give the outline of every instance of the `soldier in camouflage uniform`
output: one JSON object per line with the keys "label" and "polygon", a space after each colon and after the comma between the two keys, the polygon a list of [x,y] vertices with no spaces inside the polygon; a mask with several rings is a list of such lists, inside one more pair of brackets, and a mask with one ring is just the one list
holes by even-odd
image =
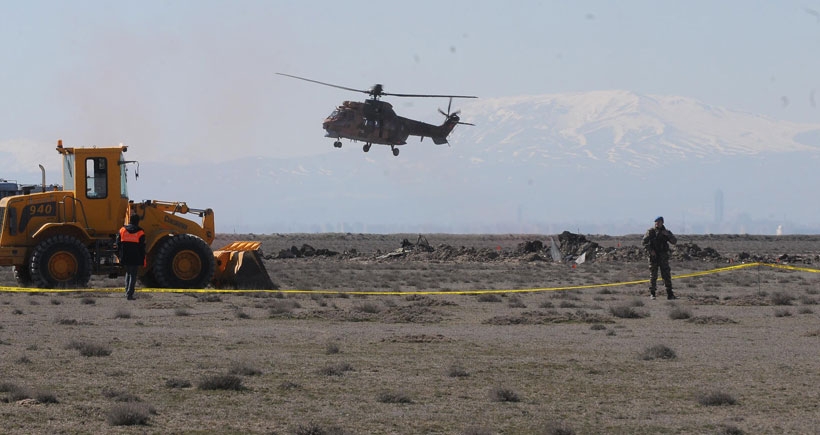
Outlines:
{"label": "soldier in camouflage uniform", "polygon": [[655,300],[656,294],[656,285],[659,268],[666,290],[668,300],[677,299],[672,290],[671,275],[671,270],[669,264],[669,243],[676,244],[677,240],[671,231],[667,230],[664,226],[664,220],[662,216],[658,216],[655,220],[654,226],[646,231],[646,233],[642,240],[643,245],[649,255],[650,271],[650,290],[651,298]]}

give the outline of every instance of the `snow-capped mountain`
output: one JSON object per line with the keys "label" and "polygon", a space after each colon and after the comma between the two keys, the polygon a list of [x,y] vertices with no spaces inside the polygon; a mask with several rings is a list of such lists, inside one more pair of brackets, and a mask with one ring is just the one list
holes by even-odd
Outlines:
{"label": "snow-capped mountain", "polygon": [[460,128],[453,136],[458,142],[477,146],[477,158],[510,159],[547,162],[560,159],[593,160],[641,168],[648,168],[683,160],[704,159],[719,156],[749,156],[763,153],[808,152],[820,151],[820,124],[808,125],[779,121],[763,116],[714,106],[689,98],[674,96],[642,95],[626,91],[598,91],[592,92],[485,99],[467,103],[462,108],[464,121],[476,124],[476,128]]}

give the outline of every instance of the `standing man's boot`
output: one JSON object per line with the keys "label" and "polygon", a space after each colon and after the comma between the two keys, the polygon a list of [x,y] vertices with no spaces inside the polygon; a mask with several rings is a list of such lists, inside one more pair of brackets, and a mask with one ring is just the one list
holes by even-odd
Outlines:
{"label": "standing man's boot", "polygon": [[673,292],[671,288],[667,289],[667,299],[669,300],[673,300],[678,299]]}

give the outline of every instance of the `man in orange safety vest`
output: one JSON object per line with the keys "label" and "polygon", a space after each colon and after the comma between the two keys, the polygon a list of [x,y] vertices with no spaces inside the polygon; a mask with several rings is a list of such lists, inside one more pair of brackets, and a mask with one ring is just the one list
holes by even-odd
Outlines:
{"label": "man in orange safety vest", "polygon": [[129,300],[134,300],[135,287],[139,268],[141,266],[145,266],[145,232],[139,225],[140,218],[138,214],[131,214],[129,218],[129,224],[122,227],[116,237],[116,244],[118,251],[120,264],[125,268],[125,284],[126,298]]}

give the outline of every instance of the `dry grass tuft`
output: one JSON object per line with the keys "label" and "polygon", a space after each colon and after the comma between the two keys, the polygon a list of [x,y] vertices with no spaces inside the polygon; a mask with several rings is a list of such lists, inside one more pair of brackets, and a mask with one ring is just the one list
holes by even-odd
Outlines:
{"label": "dry grass tuft", "polygon": [[746,433],[741,429],[739,427],[727,424],[720,427],[717,432],[717,435],[742,435]]}
{"label": "dry grass tuft", "polygon": [[486,428],[480,427],[473,426],[466,428],[462,433],[462,435],[492,435],[495,433],[491,430]]}
{"label": "dry grass tuft", "polygon": [[56,324],[65,325],[77,325],[79,322],[75,319],[71,319],[62,317],[58,317],[55,321]]}
{"label": "dry grass tuft", "polygon": [[201,390],[228,390],[241,391],[245,389],[240,378],[234,375],[228,374],[221,375],[209,375],[202,378],[196,387]]}
{"label": "dry grass tuft", "polygon": [[410,404],[414,402],[411,399],[405,392],[401,391],[381,391],[377,396],[377,401],[381,403],[404,404]]}
{"label": "dry grass tuft", "polygon": [[622,305],[618,306],[611,306],[608,311],[614,316],[620,318],[631,319],[635,319],[649,317],[649,313],[644,311],[634,309],[631,305]]}
{"label": "dry grass tuft", "polygon": [[731,425],[722,425],[717,432],[717,435],[743,435],[746,433],[738,427]]}
{"label": "dry grass tuft", "polygon": [[300,425],[294,430],[294,435],[346,435],[347,433],[343,429],[336,427],[332,427],[326,428],[316,423],[311,422],[306,424]]}
{"label": "dry grass tuft", "polygon": [[262,371],[252,366],[248,363],[244,362],[233,362],[230,367],[228,373],[232,375],[250,376],[254,376],[261,375]]}
{"label": "dry grass tuft", "polygon": [[654,345],[646,348],[639,354],[640,359],[645,360],[650,360],[661,359],[670,360],[676,358],[676,353],[670,348],[664,345]]}
{"label": "dry grass tuft", "polygon": [[51,391],[40,389],[31,389],[19,386],[16,384],[8,382],[0,383],[0,392],[7,393],[7,397],[2,401],[7,402],[15,402],[27,399],[34,399],[38,403],[44,404],[55,403],[59,403],[55,394]]}
{"label": "dry grass tuft", "polygon": [[54,393],[50,391],[46,390],[38,390],[33,391],[33,398],[39,403],[44,403],[42,404],[51,403],[59,403]]}
{"label": "dry grass tuft", "polygon": [[769,300],[771,304],[776,305],[792,305],[792,303],[795,299],[795,297],[784,292],[777,291],[773,293],[769,296]]}
{"label": "dry grass tuft", "polygon": [[301,305],[297,301],[288,299],[275,299],[270,302],[269,313],[270,317],[290,314],[297,308],[301,308]]}
{"label": "dry grass tuft", "polygon": [[477,296],[477,301],[482,302],[496,303],[500,303],[501,302],[501,298],[495,294],[489,293],[484,293],[486,294],[481,294]]}
{"label": "dry grass tuft", "polygon": [[712,316],[699,316],[693,317],[687,320],[688,322],[696,324],[707,324],[711,325],[730,324],[738,323],[730,318],[724,316],[714,315]]}
{"label": "dry grass tuft", "polygon": [[218,302],[222,302],[222,297],[218,294],[201,294],[196,296],[197,301],[200,302],[206,302],[211,303]]}
{"label": "dry grass tuft", "polygon": [[361,304],[354,305],[353,310],[359,312],[371,314],[376,314],[381,312],[381,308],[377,304],[370,302],[365,302]]}
{"label": "dry grass tuft", "polygon": [[788,317],[792,316],[792,314],[790,310],[782,308],[776,308],[773,313],[775,317]]}
{"label": "dry grass tuft", "polygon": [[111,352],[110,348],[106,345],[81,341],[73,340],[65,347],[68,349],[74,349],[79,351],[82,356],[91,357],[109,356]]}
{"label": "dry grass tuft", "polygon": [[802,295],[799,299],[802,305],[817,305],[818,303],[817,299],[811,297],[807,295]]}
{"label": "dry grass tuft", "polygon": [[119,403],[114,405],[107,414],[106,420],[110,426],[124,426],[147,425],[149,420],[149,415],[151,412],[150,406],[140,403],[127,402],[129,403]]}
{"label": "dry grass tuft", "polygon": [[459,364],[452,364],[447,371],[447,376],[452,377],[462,378],[469,377],[469,373]]}
{"label": "dry grass tuft", "polygon": [[702,392],[698,394],[696,398],[699,404],[706,406],[712,406],[735,405],[737,402],[735,398],[729,393],[713,390],[715,391]]}
{"label": "dry grass tuft", "polygon": [[575,431],[565,423],[555,421],[551,421],[546,423],[542,429],[537,432],[538,434],[549,435],[574,435]]}
{"label": "dry grass tuft", "polygon": [[325,354],[331,355],[335,354],[339,354],[341,351],[339,345],[336,343],[330,342],[326,344],[325,349]]}
{"label": "dry grass tuft", "polygon": [[130,319],[132,316],[130,310],[129,310],[125,308],[118,308],[114,316],[115,319]]}
{"label": "dry grass tuft", "polygon": [[342,362],[340,363],[332,364],[319,369],[318,373],[327,376],[342,376],[345,372],[353,370],[352,366],[348,363]]}
{"label": "dry grass tuft", "polygon": [[170,378],[172,379],[168,379],[165,383],[166,388],[188,388],[192,386],[191,382],[187,380],[175,378]]}
{"label": "dry grass tuft", "polygon": [[497,402],[519,402],[520,399],[517,393],[510,389],[505,387],[495,387],[491,389],[489,395],[491,400]]}
{"label": "dry grass tuft", "polygon": [[526,304],[523,301],[519,296],[514,296],[509,298],[508,303],[508,307],[511,308],[527,308]]}
{"label": "dry grass tuft", "polygon": [[692,318],[692,312],[685,308],[675,305],[669,310],[669,318],[673,320],[684,320]]}
{"label": "dry grass tuft", "polygon": [[141,399],[137,396],[133,394],[126,391],[105,388],[102,393],[104,397],[111,399],[117,402],[141,402]]}
{"label": "dry grass tuft", "polygon": [[285,391],[301,389],[301,385],[300,384],[289,381],[282,381],[278,386],[279,389]]}

